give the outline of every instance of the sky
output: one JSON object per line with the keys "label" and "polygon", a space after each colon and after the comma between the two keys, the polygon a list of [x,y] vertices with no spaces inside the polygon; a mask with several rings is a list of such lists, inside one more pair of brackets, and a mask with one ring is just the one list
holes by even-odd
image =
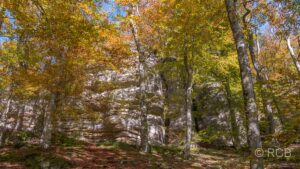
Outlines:
{"label": "sky", "polygon": [[102,9],[108,13],[110,15],[108,15],[110,20],[113,21],[114,21],[116,16],[119,15],[125,16],[123,15],[125,15],[125,11],[119,6],[113,1],[115,0],[109,0],[108,2],[104,2],[102,5]]}

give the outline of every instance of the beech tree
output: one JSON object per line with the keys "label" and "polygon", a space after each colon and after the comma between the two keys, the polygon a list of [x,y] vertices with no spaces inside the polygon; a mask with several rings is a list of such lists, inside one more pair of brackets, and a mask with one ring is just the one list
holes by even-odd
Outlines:
{"label": "beech tree", "polygon": [[260,131],[258,123],[258,113],[255,96],[252,77],[249,63],[247,51],[246,44],[242,27],[239,19],[238,12],[238,5],[237,1],[229,0],[225,0],[229,20],[231,24],[231,27],[235,42],[238,55],[238,59],[239,61],[241,78],[242,78],[243,93],[245,105],[245,112],[247,117],[248,125],[248,134],[249,144],[252,159],[251,160],[250,165],[252,169],[263,169],[263,160],[261,157],[257,157],[255,153],[256,149],[262,148],[262,144],[261,140]]}

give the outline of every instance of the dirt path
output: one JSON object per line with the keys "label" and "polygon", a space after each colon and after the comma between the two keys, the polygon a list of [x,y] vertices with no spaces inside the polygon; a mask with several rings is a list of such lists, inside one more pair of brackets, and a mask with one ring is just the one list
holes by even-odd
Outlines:
{"label": "dirt path", "polygon": [[[193,154],[193,159],[188,162],[182,160],[174,156],[163,156],[156,153],[151,154],[142,154],[136,151],[131,151],[119,149],[114,149],[99,147],[93,145],[89,145],[84,147],[71,147],[65,148],[57,146],[48,151],[43,151],[38,149],[22,148],[21,149],[5,148],[0,149],[0,169],[18,169],[37,168],[41,168],[41,165],[52,163],[58,163],[66,168],[75,169],[151,169],[208,169],[248,169],[249,163],[246,156],[243,158],[230,149],[226,150],[221,150],[201,148],[198,153]],[[296,169],[300,166],[282,163],[281,165],[271,165],[267,168],[287,168]]]}
{"label": "dirt path", "polygon": [[198,168],[191,166],[191,163],[182,161],[182,160],[174,158],[167,158],[157,155],[146,154],[142,154],[136,151],[126,151],[122,150],[101,148],[94,145],[90,145],[86,147],[71,147],[67,148],[59,147],[53,147],[48,151],[44,151],[37,149],[24,149],[26,148],[19,149],[15,149],[10,147],[0,149],[0,169],[18,169],[37,168],[41,168],[42,165],[50,163],[66,163],[66,168],[75,169],[118,169],[160,169],[167,169]]}

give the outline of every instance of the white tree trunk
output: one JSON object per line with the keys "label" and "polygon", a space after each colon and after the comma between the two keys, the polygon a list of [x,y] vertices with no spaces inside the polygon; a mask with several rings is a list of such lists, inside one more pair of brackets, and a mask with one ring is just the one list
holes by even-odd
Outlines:
{"label": "white tree trunk", "polygon": [[51,120],[52,112],[53,114],[56,110],[56,96],[55,94],[51,94],[51,98],[50,103],[49,110],[44,112],[44,119],[43,130],[41,138],[41,145],[43,149],[48,149],[51,145],[52,127],[52,118]]}
{"label": "white tree trunk", "polygon": [[300,75],[300,62],[299,62],[297,57],[291,44],[291,41],[289,36],[287,39],[287,44],[289,51],[290,54],[297,70],[299,75]]}
{"label": "white tree trunk", "polygon": [[252,77],[249,63],[248,59],[246,46],[243,31],[239,20],[238,9],[237,1],[233,0],[225,0],[225,2],[229,19],[236,46],[240,68],[240,73],[241,75],[243,92],[245,107],[245,112],[248,119],[248,135],[249,145],[251,153],[251,157],[250,164],[251,169],[263,169],[263,158],[255,156],[255,151],[260,148],[262,148],[262,144],[261,140],[260,131],[258,123],[258,115],[256,102],[254,90]]}
{"label": "white tree trunk", "polygon": [[[185,71],[187,78],[186,76],[185,83],[185,103],[186,121],[186,134],[184,150],[184,158],[185,160],[189,160],[190,156],[191,143],[192,139],[192,101],[193,83],[193,73],[192,64],[191,66],[192,61],[189,61],[187,53],[187,51],[185,51],[184,56],[184,65],[186,72]],[[192,58],[194,57],[193,55]]]}
{"label": "white tree trunk", "polygon": [[[146,84],[146,56],[145,52],[141,44],[138,34],[138,29],[136,24],[133,19],[130,19],[131,29],[134,40],[139,57],[138,71],[139,75],[139,92],[140,112],[141,112],[140,116],[141,122],[141,133],[140,131],[141,138],[141,151],[146,153],[150,151],[149,141],[148,122],[147,116],[148,116],[147,110],[146,95]],[[135,6],[136,10],[134,13],[138,16],[139,16],[138,6]]]}
{"label": "white tree trunk", "polygon": [[6,105],[6,107],[3,113],[2,114],[0,124],[0,146],[3,146],[4,140],[4,138],[3,137],[6,130],[7,120],[7,116],[10,110],[11,100],[12,102],[11,98],[8,98]]}
{"label": "white tree trunk", "polygon": [[186,136],[185,140],[184,155],[184,159],[188,160],[190,157],[191,142],[192,138],[192,85],[189,85],[186,90],[185,93],[185,102],[186,120]]}
{"label": "white tree trunk", "polygon": [[162,91],[164,96],[163,101],[163,114],[164,124],[163,131],[164,129],[163,142],[166,146],[167,145],[169,144],[170,130],[170,124],[171,120],[169,116],[169,95],[170,91],[169,87],[168,82],[165,77],[164,73],[162,72],[160,76],[161,82],[161,91]]}
{"label": "white tree trunk", "polygon": [[254,43],[255,43],[253,34],[252,30],[248,30],[249,48],[252,63],[256,72],[258,82],[259,82],[260,87],[260,91],[265,114],[267,119],[268,125],[267,134],[274,134],[276,130],[276,125],[278,129],[279,127],[280,129],[281,125],[279,121],[275,122],[273,106],[273,101],[271,97],[271,90],[268,84],[268,76],[266,72],[263,72],[263,67],[260,62],[259,63],[258,57],[260,53],[260,47],[259,42],[260,41],[256,40],[257,52],[257,54],[255,54]]}

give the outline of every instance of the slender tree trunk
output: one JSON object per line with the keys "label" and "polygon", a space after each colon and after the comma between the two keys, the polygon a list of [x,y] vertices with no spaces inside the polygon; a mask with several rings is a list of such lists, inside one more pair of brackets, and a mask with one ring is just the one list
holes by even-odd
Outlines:
{"label": "slender tree trunk", "polygon": [[242,84],[244,100],[245,104],[245,113],[248,114],[248,137],[250,145],[251,156],[250,165],[251,169],[263,169],[263,158],[255,156],[255,151],[260,148],[262,148],[262,144],[261,140],[260,131],[258,123],[258,115],[253,83],[251,72],[248,59],[246,46],[245,42],[244,35],[239,19],[238,13],[238,9],[237,1],[233,0],[225,0],[227,10],[230,23],[234,38],[237,50],[239,63],[240,67],[240,72],[242,80]]}
{"label": "slender tree trunk", "polygon": [[7,120],[7,116],[10,110],[11,101],[12,101],[10,97],[8,99],[7,98],[6,107],[3,113],[2,114],[0,124],[0,146],[3,146],[4,142],[4,134],[7,129],[6,130]]}
{"label": "slender tree trunk", "polygon": [[185,103],[186,121],[186,134],[184,150],[184,159],[187,160],[190,158],[190,154],[192,135],[192,97],[193,87],[192,89],[193,84],[192,80],[193,76],[193,72],[191,66],[188,61],[187,51],[186,53],[185,51],[184,58],[184,64],[187,76],[185,84]]}
{"label": "slender tree trunk", "polygon": [[[247,11],[243,17],[243,21],[245,28],[248,32],[248,46],[251,58],[252,63],[256,72],[257,78],[257,80],[260,86],[260,91],[265,114],[267,119],[268,125],[267,134],[274,134],[275,132],[275,127],[276,123],[274,118],[273,101],[271,97],[270,98],[271,94],[269,93],[271,90],[268,84],[268,76],[266,72],[263,72],[263,67],[261,63],[259,62],[258,57],[260,53],[260,46],[258,38],[255,42],[254,38],[254,34],[252,29],[248,27],[248,21],[247,23],[246,18],[251,12],[251,10],[247,8],[247,4],[246,0],[243,4],[245,9]],[[255,50],[255,43],[256,45],[256,53]]]}
{"label": "slender tree trunk", "polygon": [[164,144],[167,145],[169,144],[170,124],[171,120],[168,116],[169,116],[169,95],[170,91],[168,83],[163,73],[161,73],[160,76],[162,84],[161,87],[162,92],[163,90],[164,100],[163,106],[164,126]]}
{"label": "slender tree trunk", "polygon": [[[300,62],[298,61],[298,57],[297,57],[291,44],[291,40],[289,36],[287,39],[287,46],[289,50],[289,52],[294,63],[299,75],[300,75]],[[298,40],[300,41],[299,38]]]}
{"label": "slender tree trunk", "polygon": [[[254,40],[253,34],[252,30],[248,30],[249,49],[252,62],[253,65],[257,75],[257,79],[259,83],[262,100],[265,114],[266,114],[267,119],[268,123],[268,127],[267,134],[274,134],[275,132],[275,125],[276,123],[274,117],[274,113],[272,101],[271,95],[269,92],[270,90],[268,86],[268,78],[267,74],[262,72],[263,69],[261,63],[259,62],[255,53]],[[257,46],[257,56],[260,52],[259,41],[256,42]]]}
{"label": "slender tree trunk", "polygon": [[269,86],[270,90],[270,95],[271,93],[272,100],[274,104],[274,105],[276,108],[278,115],[279,120],[282,127],[284,130],[285,125],[284,120],[285,122],[284,118],[285,119],[283,114],[279,105],[279,103],[275,95],[271,86]]}
{"label": "slender tree trunk", "polygon": [[169,144],[170,132],[170,123],[171,119],[166,117],[164,121],[165,132],[164,139],[164,144],[167,145]]}
{"label": "slender tree trunk", "polygon": [[227,102],[229,110],[230,116],[231,129],[232,131],[233,143],[234,147],[238,150],[241,148],[239,134],[240,136],[239,127],[237,124],[236,114],[234,109],[233,106],[232,96],[230,86],[230,82],[229,78],[226,78],[225,87],[227,98]]}
{"label": "slender tree trunk", "polygon": [[37,98],[33,103],[32,110],[32,114],[34,114],[34,115],[31,119],[28,124],[28,126],[36,125],[37,117],[38,119],[39,114],[37,110],[38,104],[37,106],[38,100]]}
{"label": "slender tree trunk", "polygon": [[52,117],[51,117],[54,112],[55,114],[56,108],[56,96],[57,98],[56,94],[51,94],[50,104],[49,106],[49,110],[44,112],[44,121],[42,134],[41,139],[41,145],[43,149],[47,149],[51,146],[52,128],[53,128],[52,123]]}
{"label": "slender tree trunk", "polygon": [[184,155],[184,159],[188,160],[190,157],[190,151],[192,136],[192,87],[191,83],[190,83],[185,90],[185,103],[186,121],[186,136],[185,140]]}
{"label": "slender tree trunk", "polygon": [[[146,152],[146,153],[150,151],[150,148],[148,139],[148,124],[147,113],[146,94],[146,56],[145,52],[140,42],[140,40],[138,34],[138,29],[133,19],[130,19],[131,29],[134,40],[139,57],[139,63],[138,67],[139,71],[139,99],[140,103],[141,119],[141,148],[142,152]],[[139,15],[138,7],[136,5],[136,15]]]}
{"label": "slender tree trunk", "polygon": [[[163,141],[164,139],[164,144],[167,145],[169,144],[170,129],[170,125],[171,119],[167,116],[169,116],[169,111],[168,96],[168,87],[164,88],[166,89],[164,95],[165,95],[164,102],[164,113],[163,111],[164,115],[164,137]],[[167,86],[166,84],[165,86]]]}
{"label": "slender tree trunk", "polygon": [[265,113],[266,115],[267,121],[268,123],[267,134],[274,134],[276,130],[274,129],[276,128],[275,123],[276,125],[275,120],[273,114],[272,99],[268,98],[269,97],[265,95],[267,95],[265,91],[266,89],[265,85],[262,85],[261,90],[262,99]]}
{"label": "slender tree trunk", "polygon": [[27,105],[23,104],[20,106],[20,110],[18,111],[18,115],[16,124],[14,130],[17,131],[21,131],[23,127],[23,123],[25,111],[26,106]]}
{"label": "slender tree trunk", "polygon": [[165,84],[164,101],[164,128],[165,132],[164,137],[164,144],[167,145],[169,144],[170,127],[170,125],[171,119],[167,116],[169,116],[169,102],[168,104],[169,96],[169,92],[168,85],[166,84],[167,82],[163,80]]}

